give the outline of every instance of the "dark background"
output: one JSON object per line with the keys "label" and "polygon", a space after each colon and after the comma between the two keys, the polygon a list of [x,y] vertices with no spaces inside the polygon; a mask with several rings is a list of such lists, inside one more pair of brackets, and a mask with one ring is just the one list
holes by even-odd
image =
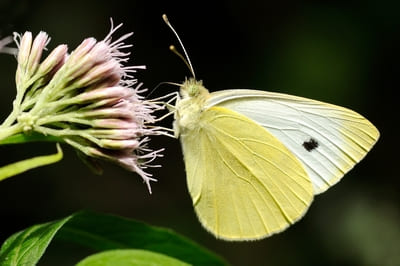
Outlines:
{"label": "dark background", "polygon": [[[398,163],[398,104],[395,97],[399,75],[398,36],[400,23],[399,6],[390,1],[348,1],[344,2],[328,1],[267,2],[263,1],[197,1],[193,2],[151,1],[14,1],[0,0],[0,36],[6,36],[15,31],[23,33],[27,29],[35,33],[44,30],[52,37],[49,49],[66,42],[72,50],[86,37],[92,36],[101,39],[109,32],[109,16],[117,23],[124,22],[124,27],[116,35],[131,31],[136,32],[130,40],[134,44],[131,64],[146,65],[148,70],[137,73],[136,77],[151,89],[162,81],[181,82],[190,73],[181,60],[167,49],[170,44],[178,45],[175,38],[160,17],[165,12],[180,35],[190,55],[197,76],[210,91],[231,88],[256,88],[293,94],[337,104],[350,108],[362,114],[375,124],[381,133],[381,138],[368,156],[337,185],[316,198],[305,217],[285,232],[260,241],[236,243],[217,240],[203,229],[196,218],[186,186],[184,167],[179,141],[164,137],[153,137],[151,144],[155,149],[165,147],[165,157],[157,161],[164,166],[151,172],[160,180],[152,185],[154,194],[150,195],[138,176],[106,163],[103,176],[93,175],[70,147],[64,146],[65,158],[57,164],[33,170],[0,183],[0,242],[16,231],[34,224],[53,220],[83,209],[88,209],[126,216],[152,224],[171,228],[220,254],[234,265],[400,265],[400,238],[399,175],[395,168]],[[0,55],[0,118],[4,118],[10,111],[15,94],[14,77],[16,61],[12,56]],[[0,147],[0,161],[2,165],[25,157],[54,151],[53,144],[30,144],[21,146]],[[39,265],[70,265],[85,253],[75,247],[56,243]],[[174,86],[161,86],[152,97],[177,90]],[[171,127],[170,119],[163,125]]]}

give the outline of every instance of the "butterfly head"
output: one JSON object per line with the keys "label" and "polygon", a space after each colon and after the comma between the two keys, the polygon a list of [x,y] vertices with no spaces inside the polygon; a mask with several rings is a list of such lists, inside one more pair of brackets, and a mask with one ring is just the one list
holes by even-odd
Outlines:
{"label": "butterfly head", "polygon": [[180,89],[180,93],[183,99],[184,98],[206,98],[209,94],[208,90],[204,87],[202,81],[195,80],[194,78],[192,78],[185,80],[185,82],[181,85]]}

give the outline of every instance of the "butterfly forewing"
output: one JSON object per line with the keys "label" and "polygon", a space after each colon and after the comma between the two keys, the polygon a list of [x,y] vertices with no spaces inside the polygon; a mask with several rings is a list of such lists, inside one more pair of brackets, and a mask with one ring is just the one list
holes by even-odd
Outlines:
{"label": "butterfly forewing", "polygon": [[315,194],[321,193],[340,180],[340,178],[367,154],[379,137],[379,131],[365,118],[353,111],[342,107],[305,98],[283,94],[252,90],[226,90],[213,93],[207,103],[207,108],[214,106],[224,107],[239,113],[251,119],[263,127],[283,143],[303,164],[313,184]]}
{"label": "butterfly forewing", "polygon": [[242,115],[222,107],[211,107],[201,113],[197,127],[181,135],[181,141],[184,154],[187,176],[188,187],[191,194],[197,215],[204,227],[218,237],[229,240],[255,239],[262,238],[283,230],[303,216],[311,202],[313,197],[313,189],[311,181],[302,164],[285,145],[261,126]]}

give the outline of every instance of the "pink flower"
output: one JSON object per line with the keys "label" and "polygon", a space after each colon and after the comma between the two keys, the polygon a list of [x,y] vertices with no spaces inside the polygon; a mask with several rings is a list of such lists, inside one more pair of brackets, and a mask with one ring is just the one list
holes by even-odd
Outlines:
{"label": "pink flower", "polygon": [[152,112],[163,108],[150,100],[146,100],[139,94],[145,91],[133,76],[137,69],[143,69],[143,66],[124,66],[128,59],[129,53],[122,51],[131,46],[123,42],[133,33],[126,34],[112,42],[112,36],[122,24],[116,27],[112,25],[110,33],[101,41],[91,38],[86,39],[69,55],[67,45],[59,45],[41,62],[42,53],[50,39],[46,33],[40,32],[34,39],[29,31],[21,35],[15,34],[15,39],[19,48],[16,76],[17,93],[13,111],[0,127],[13,127],[22,132],[34,131],[46,135],[54,136],[76,148],[89,161],[94,165],[98,159],[114,162],[129,170],[137,173],[141,176],[151,192],[150,181],[156,181],[144,169],[150,166],[155,158],[161,156],[160,151],[153,151],[147,148],[148,136],[153,135],[164,134],[159,128],[149,126],[156,120]]}

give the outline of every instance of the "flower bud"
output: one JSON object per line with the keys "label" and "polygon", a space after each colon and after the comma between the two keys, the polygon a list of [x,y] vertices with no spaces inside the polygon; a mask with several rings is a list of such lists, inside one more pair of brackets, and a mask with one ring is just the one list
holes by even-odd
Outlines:
{"label": "flower bud", "polygon": [[18,64],[19,64],[25,68],[27,66],[30,55],[32,43],[32,33],[30,32],[25,32],[20,40],[20,41],[19,45],[17,42],[17,44],[19,47],[18,58],[17,56]]}
{"label": "flower bud", "polygon": [[91,90],[78,95],[78,96],[82,102],[89,101],[93,101],[103,99],[113,99],[115,98],[122,99],[130,97],[134,95],[134,91],[130,88],[118,86],[114,87],[108,87],[104,88],[94,89]]}
{"label": "flower bud", "polygon": [[38,71],[39,76],[43,76],[54,70],[65,58],[66,57],[68,48],[67,45],[59,45],[54,49],[40,65]]}
{"label": "flower bud", "polygon": [[27,69],[28,75],[32,76],[36,71],[38,67],[42,54],[42,53],[46,46],[49,40],[50,40],[46,32],[41,31],[35,38],[33,42],[32,47],[30,51],[30,53],[27,64]]}
{"label": "flower bud", "polygon": [[139,146],[139,141],[135,139],[116,140],[112,139],[101,139],[100,143],[102,148],[113,149],[119,150],[124,149],[133,150],[138,148]]}
{"label": "flower bud", "polygon": [[120,76],[116,69],[119,70],[119,65],[115,60],[111,60],[101,64],[97,65],[92,68],[85,73],[76,81],[75,85],[79,87],[83,87],[91,85],[97,82],[103,82],[108,80],[109,82],[108,83],[110,87],[118,84],[119,80],[120,80]]}

